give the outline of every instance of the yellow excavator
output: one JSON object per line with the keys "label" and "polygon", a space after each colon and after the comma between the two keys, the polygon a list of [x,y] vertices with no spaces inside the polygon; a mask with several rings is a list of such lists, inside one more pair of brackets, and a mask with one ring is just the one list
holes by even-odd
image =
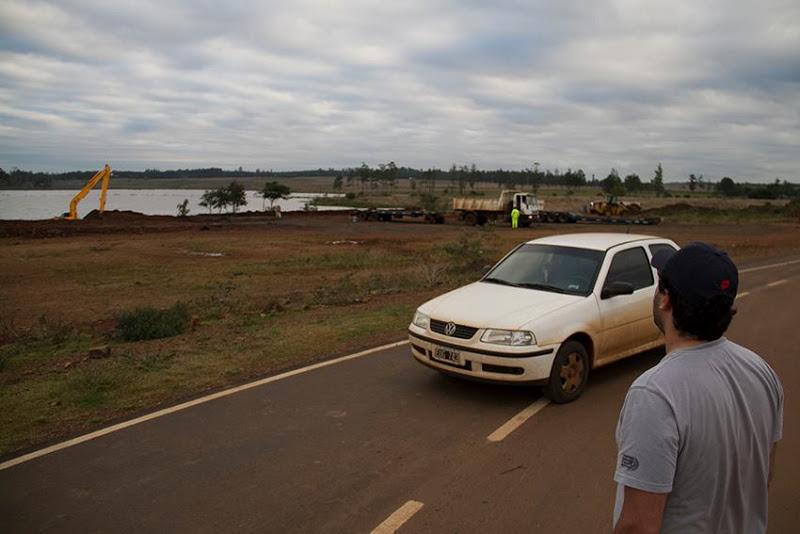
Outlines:
{"label": "yellow excavator", "polygon": [[106,197],[111,174],[111,168],[107,163],[102,170],[98,171],[76,195],[70,200],[69,212],[64,215],[64,218],[68,220],[75,220],[78,218],[77,211],[77,206],[80,201],[84,199],[95,186],[102,180],[102,187],[99,199],[99,212],[103,212],[105,207]]}

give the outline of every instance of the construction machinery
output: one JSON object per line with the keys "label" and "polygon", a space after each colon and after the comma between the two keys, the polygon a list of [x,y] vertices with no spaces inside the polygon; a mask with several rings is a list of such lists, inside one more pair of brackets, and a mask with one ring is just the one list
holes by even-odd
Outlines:
{"label": "construction machinery", "polygon": [[592,201],[587,204],[584,209],[586,214],[607,217],[621,217],[639,214],[642,210],[641,204],[634,202],[629,203],[618,200],[616,196],[610,195],[603,200]]}
{"label": "construction machinery", "polygon": [[535,214],[542,209],[543,203],[532,193],[508,190],[503,190],[498,199],[453,198],[453,210],[461,221],[468,226],[482,225],[490,221],[510,222],[511,212],[515,207],[521,212],[520,225],[527,226],[533,221]]}
{"label": "construction machinery", "polygon": [[84,199],[97,184],[102,180],[102,185],[99,200],[99,212],[102,213],[105,207],[107,192],[109,185],[111,173],[111,168],[107,163],[102,170],[98,171],[76,195],[70,200],[69,212],[65,214],[64,218],[68,220],[75,220],[78,218],[77,211],[77,207],[80,201]]}

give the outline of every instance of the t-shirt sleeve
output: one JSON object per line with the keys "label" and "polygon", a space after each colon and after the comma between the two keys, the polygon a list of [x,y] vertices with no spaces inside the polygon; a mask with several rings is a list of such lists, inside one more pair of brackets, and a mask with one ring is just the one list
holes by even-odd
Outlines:
{"label": "t-shirt sleeve", "polygon": [[657,393],[642,387],[633,386],[628,392],[619,418],[616,435],[618,448],[617,461],[614,480],[620,484],[641,490],[656,493],[671,493],[677,461],[680,439],[674,413],[664,397]]}
{"label": "t-shirt sleeve", "polygon": [[784,394],[782,386],[780,382],[776,377],[777,402],[776,405],[775,422],[772,443],[779,442],[782,438],[783,432],[783,420]]}

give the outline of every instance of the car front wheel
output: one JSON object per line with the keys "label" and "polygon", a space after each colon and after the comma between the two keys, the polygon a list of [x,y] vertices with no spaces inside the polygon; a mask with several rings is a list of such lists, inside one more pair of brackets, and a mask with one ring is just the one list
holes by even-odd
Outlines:
{"label": "car front wheel", "polygon": [[579,341],[567,341],[560,348],[554,360],[548,384],[544,388],[545,395],[552,401],[556,403],[568,403],[578,398],[583,392],[586,386],[589,372],[589,358],[585,348]]}

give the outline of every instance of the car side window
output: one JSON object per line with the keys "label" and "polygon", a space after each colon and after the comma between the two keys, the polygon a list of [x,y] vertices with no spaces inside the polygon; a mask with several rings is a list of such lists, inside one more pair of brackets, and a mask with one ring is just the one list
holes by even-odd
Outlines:
{"label": "car side window", "polygon": [[625,282],[630,283],[633,287],[634,291],[643,288],[653,285],[654,282],[651,268],[644,250],[641,246],[625,250],[619,252],[614,256],[607,275],[605,283],[606,286],[613,282]]}
{"label": "car side window", "polygon": [[662,243],[660,244],[653,244],[649,245],[649,248],[651,255],[655,255],[658,251],[666,249],[675,252],[677,249],[671,245]]}

